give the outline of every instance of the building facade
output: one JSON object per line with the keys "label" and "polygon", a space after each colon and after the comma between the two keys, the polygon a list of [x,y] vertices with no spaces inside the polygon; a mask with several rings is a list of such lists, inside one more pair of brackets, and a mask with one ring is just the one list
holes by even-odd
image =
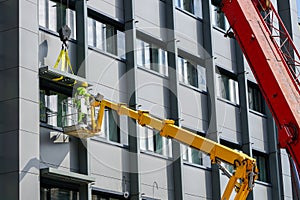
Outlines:
{"label": "building facade", "polygon": [[[89,83],[92,94],[100,93],[113,102],[122,102],[135,109],[148,110],[154,116],[160,119],[174,119],[177,125],[256,158],[260,172],[253,191],[247,199],[296,199],[296,192],[292,186],[291,173],[288,156],[285,151],[277,148],[276,127],[270,112],[263,99],[253,75],[235,39],[223,36],[229,27],[224,15],[208,0],[55,0],[9,0],[0,2],[0,79],[2,90],[0,97],[0,109],[3,113],[0,120],[0,199],[7,200],[22,199],[26,200],[71,199],[102,199],[183,199],[187,200],[206,199],[219,200],[229,179],[216,166],[211,164],[208,156],[172,140],[161,137],[158,132],[149,128],[139,126],[136,122],[106,109],[101,135],[86,140],[68,136],[63,134],[63,128],[66,124],[66,109],[64,105],[76,94],[76,87],[68,81],[85,82]],[[300,35],[298,21],[297,2],[293,0],[273,1],[296,45],[300,47]],[[72,31],[68,45],[71,67],[54,67],[62,46],[58,31],[66,23]],[[225,165],[228,170],[232,170],[231,166]],[[60,79],[59,73],[65,78]]]}

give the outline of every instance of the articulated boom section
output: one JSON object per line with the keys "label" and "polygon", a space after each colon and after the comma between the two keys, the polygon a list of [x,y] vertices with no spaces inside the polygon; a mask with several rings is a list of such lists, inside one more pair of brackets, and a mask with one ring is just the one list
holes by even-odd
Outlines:
{"label": "articulated boom section", "polygon": [[[238,152],[227,147],[200,136],[174,125],[174,120],[160,120],[151,116],[148,111],[136,111],[129,108],[122,104],[117,104],[103,99],[102,95],[98,95],[97,101],[92,102],[91,107],[92,115],[92,126],[90,132],[92,136],[100,132],[104,115],[104,111],[106,107],[116,111],[120,115],[125,115],[137,121],[142,126],[146,126],[158,130],[162,136],[174,139],[182,143],[192,147],[210,155],[212,163],[217,163],[222,171],[230,178],[226,188],[222,197],[222,200],[229,200],[234,188],[237,192],[235,196],[235,200],[245,200],[252,189],[254,185],[254,180],[256,180],[258,171],[255,160],[244,153]],[[231,174],[219,164],[222,162],[226,162],[234,166],[235,172]],[[96,120],[94,111],[96,107],[100,107],[97,118]]]}
{"label": "articulated boom section", "polygon": [[249,64],[277,124],[279,131],[279,142],[281,147],[286,149],[293,159],[299,174],[300,170],[300,145],[298,136],[300,129],[300,77],[299,64],[300,56],[291,39],[278,14],[269,0],[223,0],[220,5],[221,10],[224,12],[231,26]]}

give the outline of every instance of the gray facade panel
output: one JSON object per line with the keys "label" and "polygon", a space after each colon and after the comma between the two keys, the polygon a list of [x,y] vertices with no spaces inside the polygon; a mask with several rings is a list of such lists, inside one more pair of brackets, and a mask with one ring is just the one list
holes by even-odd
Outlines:
{"label": "gray facade panel", "polygon": [[[38,70],[38,34],[22,28],[21,30],[20,28],[19,35],[20,40],[19,47],[21,52],[20,55],[19,65],[22,67],[29,69],[35,72],[39,71]],[[37,81],[35,85],[39,84],[37,83]]]}
{"label": "gray facade panel", "polygon": [[31,133],[38,134],[39,132],[39,104],[35,102],[28,100],[20,99],[19,104],[20,108],[19,106],[20,129]]}
{"label": "gray facade panel", "polygon": [[252,140],[253,144],[253,148],[254,148],[257,150],[268,153],[269,151],[268,145],[268,141],[267,130],[268,132],[267,125],[267,119],[264,117],[257,114],[255,114],[250,111],[249,116],[249,130],[251,133]]}
{"label": "gray facade panel", "polygon": [[21,179],[22,180],[27,173],[38,176],[39,174],[39,162],[40,164],[39,157],[39,147],[40,149],[39,142],[39,135],[23,131],[20,131],[19,134],[19,153],[20,151],[19,160],[19,168],[21,172],[26,174],[21,174],[20,180]]}
{"label": "gray facade panel", "polygon": [[168,84],[166,79],[161,76],[152,73],[146,70],[142,69],[138,69],[137,78],[138,87],[137,90],[138,94],[138,98],[151,102],[153,104],[157,104],[161,106],[168,107],[169,107],[169,98],[167,94]]}
{"label": "gray facade panel", "polygon": [[22,172],[18,175],[20,176],[19,182],[20,180],[19,188],[20,186],[20,195],[19,199],[22,200],[26,200],[30,199],[39,200],[40,198],[40,176],[36,174],[26,173],[27,172]]}
{"label": "gray facade panel", "polygon": [[181,122],[184,127],[204,132],[207,131],[209,118],[208,114],[207,103],[207,95],[198,91],[196,91],[188,87],[181,85],[179,87],[179,96],[178,98],[179,108],[182,114],[182,117],[183,121]]}
{"label": "gray facade panel", "polygon": [[236,64],[235,49],[235,43],[233,39],[231,39],[224,37],[224,35],[226,33],[213,29],[212,35],[213,51],[213,55],[215,58],[215,64],[218,66],[235,73],[237,72]]}
{"label": "gray facade panel", "polygon": [[270,200],[274,199],[272,197],[272,192],[270,184],[269,186],[257,183],[255,185],[255,190],[253,190],[253,195],[254,199],[262,199],[262,196],[264,200]]}
{"label": "gray facade panel", "polygon": [[108,87],[114,90],[119,91],[125,93],[127,88],[126,85],[125,64],[122,62],[115,59],[104,54],[99,53],[92,50],[89,50],[87,60],[88,58],[87,78],[90,82],[100,84]]}
{"label": "gray facade panel", "polygon": [[78,145],[76,140],[74,140],[74,139],[67,143],[58,144],[53,142],[53,139],[50,138],[50,132],[55,132],[59,134],[61,134],[61,133],[50,129],[41,127],[40,130],[40,160],[41,164],[40,169],[51,167],[66,171],[71,171],[75,172],[79,170],[78,157]]}
{"label": "gray facade panel", "polygon": [[217,104],[218,108],[218,116],[217,114],[218,120],[219,125],[218,123],[220,134],[221,132],[220,137],[223,139],[225,139],[234,143],[241,144],[242,137],[241,134],[240,114],[239,109],[238,107],[226,102],[219,100]]}
{"label": "gray facade panel", "polygon": [[123,5],[124,0],[91,0],[87,2],[87,5],[109,16],[124,22],[124,18]]}
{"label": "gray facade panel", "polygon": [[[94,140],[91,140],[89,153],[91,157],[91,164],[90,162],[91,170],[91,175],[96,178],[95,187],[97,187],[109,190],[121,192],[125,192],[125,190],[129,191],[129,180],[128,176],[129,168],[129,152],[123,148],[103,142],[98,141]],[[98,140],[104,140],[102,138]],[[126,183],[126,189],[125,186],[125,181]]]}
{"label": "gray facade panel", "polygon": [[189,53],[198,57],[204,58],[206,56],[203,52],[203,26],[202,21],[186,14],[181,11],[177,10],[176,9],[175,16],[175,33],[177,41],[178,48]]}
{"label": "gray facade panel", "polygon": [[[17,2],[19,2],[19,6],[22,8],[20,13],[19,14],[19,26],[24,29],[28,30],[36,34],[38,33],[38,0],[21,0]],[[37,45],[32,45],[31,47],[37,48]]]}
{"label": "gray facade panel", "polygon": [[150,0],[146,1],[135,1],[136,17],[136,22],[137,20],[136,26],[137,30],[144,32],[152,36],[161,40],[165,40],[166,38],[166,30],[162,27],[165,27],[165,17],[164,19],[165,13],[165,3],[159,0]]}
{"label": "gray facade panel", "polygon": [[174,189],[172,181],[169,180],[172,179],[171,161],[161,158],[149,155],[142,153],[140,157],[140,161],[141,167],[140,172],[142,188],[141,192],[146,194],[144,195],[146,196],[161,199],[169,199],[168,194],[169,196],[169,194],[168,190],[172,190]]}
{"label": "gray facade panel", "polygon": [[184,165],[183,169],[184,173],[184,188],[185,194],[187,199],[195,199],[193,198],[202,199],[210,199],[212,198],[213,188],[211,188],[212,183],[211,182],[211,172],[210,170],[193,167],[188,165]]}

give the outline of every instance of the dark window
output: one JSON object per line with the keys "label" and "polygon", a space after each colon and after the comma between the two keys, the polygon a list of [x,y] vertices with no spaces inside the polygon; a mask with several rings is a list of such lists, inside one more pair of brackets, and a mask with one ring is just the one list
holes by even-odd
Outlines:
{"label": "dark window", "polygon": [[41,186],[40,191],[40,199],[43,200],[79,200],[79,194],[78,190],[72,189],[63,188],[52,186],[54,187],[48,186]]}
{"label": "dark window", "polygon": [[269,182],[269,171],[268,156],[265,154],[260,152],[254,151],[253,152],[253,158],[255,158],[257,163],[257,166],[259,170],[258,179],[259,181],[268,182]]}
{"label": "dark window", "polygon": [[212,6],[212,21],[213,25],[221,29],[226,30],[229,28],[229,24],[223,12],[220,11],[220,9],[214,6]]}
{"label": "dark window", "polygon": [[217,73],[217,83],[218,88],[217,93],[218,91],[218,96],[220,97],[236,104],[239,104],[238,82],[233,77],[228,75],[225,73]]}
{"label": "dark window", "polygon": [[68,25],[71,29],[72,30],[71,34],[71,38],[76,39],[76,16],[75,11],[69,8],[69,4],[68,6],[59,2],[57,2],[49,0],[39,0],[39,25],[43,27],[56,32],[64,25]]}
{"label": "dark window", "polygon": [[265,107],[264,100],[260,91],[258,87],[251,84],[248,84],[248,95],[249,107],[250,109],[264,114],[265,112]]}
{"label": "dark window", "polygon": [[111,194],[102,192],[92,191],[92,200],[122,200],[125,198],[121,195]]}
{"label": "dark window", "polygon": [[[101,133],[99,137],[101,137],[106,139],[109,141],[120,143],[120,136],[119,119],[119,115],[114,111],[110,109],[105,109],[104,114],[104,116],[102,124]],[[99,111],[95,112],[98,113],[98,112]]]}
{"label": "dark window", "polygon": [[178,69],[179,81],[197,88],[199,88],[203,90],[206,90],[206,69],[203,67],[181,57],[178,57]]}

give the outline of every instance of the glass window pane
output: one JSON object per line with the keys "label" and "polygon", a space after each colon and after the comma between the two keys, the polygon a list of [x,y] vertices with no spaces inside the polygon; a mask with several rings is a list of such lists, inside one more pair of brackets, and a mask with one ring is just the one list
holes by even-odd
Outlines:
{"label": "glass window pane", "polygon": [[144,50],[144,42],[141,40],[137,39],[136,43],[137,53],[137,63],[139,66],[143,66],[144,64],[145,53]]}
{"label": "glass window pane", "polygon": [[71,30],[71,34],[70,38],[72,38],[76,40],[76,16],[75,11],[71,10],[72,9],[67,9],[66,12],[66,24],[69,26]]}
{"label": "glass window pane", "polygon": [[147,132],[148,144],[148,150],[153,152],[154,150],[154,139],[153,130],[147,128]]}
{"label": "glass window pane", "polygon": [[159,72],[159,50],[155,45],[151,45],[151,56],[150,54],[151,61],[151,65],[150,69],[155,71],[158,72]]}
{"label": "glass window pane", "polygon": [[116,43],[115,28],[112,26],[108,24],[106,24],[106,51],[115,55],[116,55]]}
{"label": "glass window pane", "polygon": [[48,2],[48,0],[40,0],[39,3],[39,25],[45,27],[47,27],[46,23],[47,11],[46,13]]}
{"label": "glass window pane", "polygon": [[120,31],[117,31],[117,40],[118,46],[117,44],[118,48],[118,56],[124,59],[126,58],[125,47],[125,33]]}
{"label": "glass window pane", "polygon": [[184,69],[184,59],[180,57],[178,57],[178,71],[179,81],[181,82],[185,81],[184,80],[183,76],[184,77],[183,71],[184,73],[183,67]]}
{"label": "glass window pane", "polygon": [[192,158],[191,162],[195,164],[200,164],[198,165],[202,164],[201,157],[202,159],[201,152],[198,151],[198,150],[191,148],[191,154]]}
{"label": "glass window pane", "polygon": [[182,150],[183,154],[182,156],[183,160],[186,160],[187,162],[188,156],[187,157],[188,151],[188,147],[187,146],[182,144],[182,146],[183,152]]}
{"label": "glass window pane", "polygon": [[88,24],[88,45],[95,47],[96,46],[95,43],[94,32],[96,28],[96,24],[94,19],[90,18],[89,17],[87,22]]}
{"label": "glass window pane", "polygon": [[194,0],[194,13],[197,17],[202,18],[202,0]]}
{"label": "glass window pane", "polygon": [[168,55],[167,51],[162,50],[164,51],[162,51],[163,55],[163,59],[164,73],[165,76],[168,76]]}
{"label": "glass window pane", "polygon": [[144,67],[148,68],[149,70],[150,68],[151,61],[150,56],[150,44],[145,42],[144,43]]}
{"label": "glass window pane", "polygon": [[198,87],[198,74],[197,69],[192,63],[188,62],[187,65],[187,76],[188,84],[189,84],[195,87]]}
{"label": "glass window pane", "polygon": [[155,147],[154,149],[156,153],[163,154],[163,145],[162,138],[159,133],[158,131],[154,131],[154,137]]}
{"label": "glass window pane", "polygon": [[236,81],[232,79],[229,79],[229,98],[228,100],[237,104],[239,104],[238,88],[238,85]]}
{"label": "glass window pane", "polygon": [[192,0],[183,0],[183,9],[191,13],[194,13],[194,1]]}
{"label": "glass window pane", "polygon": [[204,67],[198,66],[197,65],[198,77],[198,87],[203,90],[206,91],[206,69]]}
{"label": "glass window pane", "polygon": [[140,149],[143,150],[147,150],[147,139],[146,128],[141,126],[139,126],[140,142]]}
{"label": "glass window pane", "polygon": [[175,6],[180,7],[181,9],[182,5],[182,0],[175,0]]}
{"label": "glass window pane", "polygon": [[120,136],[118,126],[118,115],[111,110],[109,110],[108,114],[109,120],[108,118],[109,124],[109,140],[114,142],[118,142],[119,144],[120,140]]}
{"label": "glass window pane", "polygon": [[49,27],[47,27],[51,30],[56,32],[57,30],[57,3],[50,1],[49,2]]}
{"label": "glass window pane", "polygon": [[106,51],[106,38],[105,40],[106,36],[106,25],[103,24],[97,21],[95,22],[96,24],[96,35],[94,36],[96,39],[96,47],[99,49]]}

